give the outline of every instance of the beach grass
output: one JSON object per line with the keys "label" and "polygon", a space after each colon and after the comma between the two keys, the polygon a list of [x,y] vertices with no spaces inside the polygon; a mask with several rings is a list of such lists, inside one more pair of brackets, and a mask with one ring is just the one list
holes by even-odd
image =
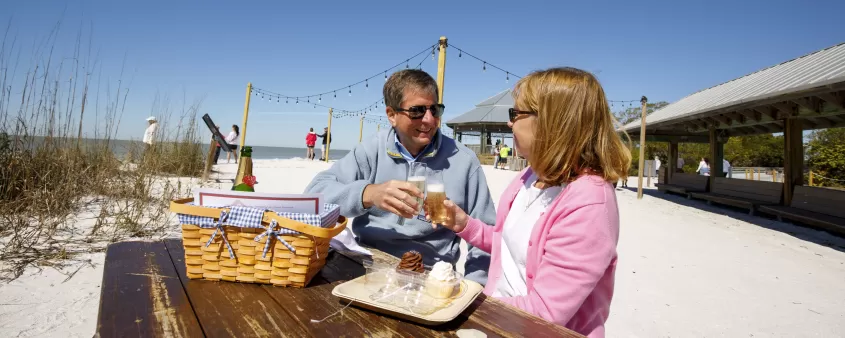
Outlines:
{"label": "beach grass", "polygon": [[[81,62],[78,53],[72,59],[53,56],[50,48],[33,58],[35,64],[25,72],[14,72],[17,64],[9,57],[19,52],[5,44],[6,39],[0,51],[0,118],[0,281],[18,278],[28,266],[60,266],[79,253],[101,251],[109,243],[129,238],[163,235],[174,222],[168,208],[171,199],[188,195],[203,167],[204,156],[198,130],[197,115],[202,101],[197,101],[176,112],[166,109],[161,117],[156,145],[147,151],[141,142],[133,142],[125,156],[119,158],[113,150],[121,123],[129,90],[118,81],[110,87],[98,85],[96,90],[91,90],[95,75],[88,70],[93,62]],[[95,115],[96,127],[92,130],[83,123]]]}

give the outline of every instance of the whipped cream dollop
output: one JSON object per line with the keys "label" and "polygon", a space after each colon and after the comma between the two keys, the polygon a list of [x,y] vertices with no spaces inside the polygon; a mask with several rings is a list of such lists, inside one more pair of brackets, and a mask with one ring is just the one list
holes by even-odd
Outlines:
{"label": "whipped cream dollop", "polygon": [[456,278],[452,264],[447,262],[440,261],[435,263],[429,273],[430,278],[442,281],[451,281]]}

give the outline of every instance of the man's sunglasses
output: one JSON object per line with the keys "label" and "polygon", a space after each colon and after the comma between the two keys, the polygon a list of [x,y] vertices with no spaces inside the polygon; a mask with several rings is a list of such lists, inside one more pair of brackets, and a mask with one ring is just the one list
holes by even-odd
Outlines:
{"label": "man's sunglasses", "polygon": [[437,118],[441,117],[445,109],[445,105],[441,104],[436,104],[429,106],[412,106],[408,108],[402,108],[394,107],[393,109],[398,112],[406,112],[411,120],[422,119],[425,115],[428,110],[431,110],[433,117]]}
{"label": "man's sunglasses", "polygon": [[535,115],[536,117],[537,113],[536,112],[524,111],[517,110],[513,108],[510,108],[508,112],[509,114],[509,118],[510,122],[515,122],[517,117],[520,115]]}

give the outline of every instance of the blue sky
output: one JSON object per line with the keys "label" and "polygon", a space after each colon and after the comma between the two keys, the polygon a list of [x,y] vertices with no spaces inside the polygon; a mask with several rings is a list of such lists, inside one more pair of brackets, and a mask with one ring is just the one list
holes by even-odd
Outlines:
{"label": "blue sky", "polygon": [[[92,59],[97,61],[101,85],[116,88],[117,80],[130,89],[118,134],[119,138],[141,138],[146,115],[178,110],[202,99],[201,113],[208,113],[219,125],[241,124],[246,84],[291,96],[308,95],[342,87],[383,71],[435,42],[444,34],[452,44],[517,75],[552,66],[572,66],[598,73],[610,100],[635,100],[644,94],[652,101],[675,101],[689,94],[760,69],[845,41],[845,1],[680,1],[646,2],[489,1],[481,3],[458,2],[342,1],[335,2],[279,1],[123,1],[89,0],[52,1],[31,0],[0,2],[0,21],[11,24],[6,43],[14,38],[21,56],[15,77],[21,80],[32,62],[32,48],[43,42],[57,22],[61,23],[53,55],[72,56],[76,35],[81,29],[92,38]],[[264,102],[253,97],[246,143],[269,146],[302,146],[308,126],[320,130],[327,124],[327,109]],[[448,49],[445,91],[446,119],[463,113],[482,100],[512,86],[515,78],[505,81],[505,74],[489,67],[482,73],[482,63]],[[352,88],[352,96],[339,91],[336,99],[324,96],[321,103],[351,110],[362,108],[380,98],[383,78],[370,82],[368,91],[362,84]],[[332,122],[337,148],[348,149],[358,141],[358,118],[341,118]],[[428,53],[422,67],[435,76],[436,63]],[[85,119],[85,133],[93,133],[94,118]],[[365,123],[364,135],[374,133],[375,125]]]}

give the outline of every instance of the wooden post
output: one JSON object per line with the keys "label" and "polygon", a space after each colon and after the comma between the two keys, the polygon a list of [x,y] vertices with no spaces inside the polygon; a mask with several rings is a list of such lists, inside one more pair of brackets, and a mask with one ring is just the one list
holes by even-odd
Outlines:
{"label": "wooden post", "polygon": [[642,186],[643,186],[644,160],[645,153],[646,127],[647,105],[647,97],[642,95],[641,100],[642,107],[641,118],[639,161],[638,185],[637,196],[638,199],[642,199],[643,193]]}
{"label": "wooden post", "polygon": [[377,133],[380,132],[380,124],[377,124]]}
{"label": "wooden post", "polygon": [[247,133],[247,127],[248,117],[250,102],[252,87],[251,83],[248,83],[246,94],[246,98],[245,102],[243,118],[242,123],[242,127],[240,131],[240,147],[243,147],[245,144],[245,137]]}
{"label": "wooden post", "polygon": [[715,185],[715,179],[722,173],[723,165],[723,144],[718,140],[717,135],[717,130],[714,125],[710,125],[709,131],[710,145],[710,155],[711,159],[710,174],[710,182],[711,192]]}
{"label": "wooden post", "polygon": [[214,158],[214,154],[216,151],[216,142],[212,135],[208,153],[202,177],[202,181],[204,182],[208,180],[212,166],[212,162]]}
{"label": "wooden post", "polygon": [[[439,46],[438,69],[437,74],[438,96],[438,103],[442,104],[443,102],[444,87],[446,62],[446,57],[447,39],[445,36],[441,36],[439,40]],[[440,123],[442,128],[442,117]]]}
{"label": "wooden post", "polygon": [[777,182],[777,172],[774,168],[772,171],[772,182]]}
{"label": "wooden post", "polygon": [[646,187],[651,187],[651,178],[653,174],[655,169],[654,166],[654,161],[649,159],[646,163],[646,168],[647,168],[646,172],[647,174],[646,178],[647,182],[646,183]]}
{"label": "wooden post", "polygon": [[813,182],[813,172],[811,171],[809,171],[809,186],[811,186],[812,187],[814,183]]}
{"label": "wooden post", "polygon": [[803,165],[804,161],[803,144],[803,133],[802,122],[800,119],[788,118],[784,120],[784,149],[785,153],[784,160],[784,178],[783,205],[789,206],[793,197],[794,187],[803,185]]}
{"label": "wooden post", "polygon": [[673,174],[677,171],[678,147],[678,143],[672,140],[669,145],[669,157],[668,161],[669,161],[667,169],[667,174],[665,175],[667,178],[666,182],[662,182],[665,184],[670,184],[672,180]]}
{"label": "wooden post", "polygon": [[360,118],[359,135],[359,143],[361,143],[362,142],[363,128],[364,117],[363,116]]}
{"label": "wooden post", "polygon": [[333,109],[331,108],[329,109],[328,120],[328,130],[326,136],[326,145],[325,158],[325,162],[329,162],[329,158],[331,139],[331,131],[332,115]]}

